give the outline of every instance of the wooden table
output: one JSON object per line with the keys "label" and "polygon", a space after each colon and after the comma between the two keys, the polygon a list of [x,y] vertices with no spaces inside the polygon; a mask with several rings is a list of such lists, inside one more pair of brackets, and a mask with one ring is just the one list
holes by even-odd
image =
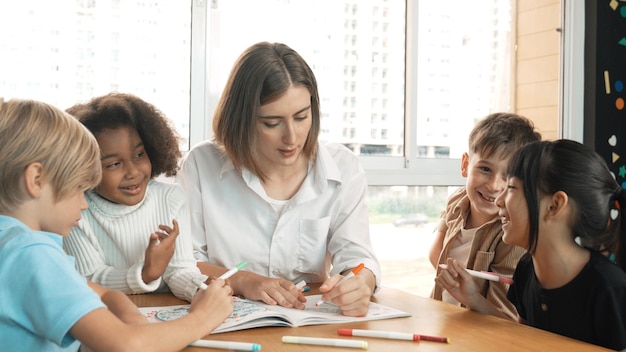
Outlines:
{"label": "wooden table", "polygon": [[[446,303],[409,294],[403,291],[391,288],[382,288],[372,301],[411,313],[412,317],[363,322],[308,326],[295,328],[283,327],[258,328],[225,333],[207,335],[206,339],[257,343],[262,345],[262,351],[329,351],[359,351],[359,349],[321,346],[288,344],[282,343],[281,338],[286,335],[364,340],[368,342],[368,350],[388,352],[413,350],[418,351],[502,351],[510,352],[545,351],[608,351],[607,349],[510,321],[478,313]],[[337,328],[347,328],[394,331],[446,337],[450,338],[450,344],[423,341],[417,342],[361,337],[337,336]],[[186,304],[170,294],[129,295],[136,305],[142,307]],[[184,351],[209,352],[207,351],[224,351],[205,348],[188,348]],[[311,293],[319,293],[314,288]]]}

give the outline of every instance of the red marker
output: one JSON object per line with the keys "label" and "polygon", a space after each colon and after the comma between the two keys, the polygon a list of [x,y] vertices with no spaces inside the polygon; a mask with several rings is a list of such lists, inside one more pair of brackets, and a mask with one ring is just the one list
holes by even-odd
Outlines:
{"label": "red marker", "polygon": [[[364,263],[360,263],[357,267],[353,268],[344,278],[335,285],[337,286],[341,284],[357,274],[364,268]],[[320,299],[315,305],[316,306],[318,306],[324,303],[324,301]]]}
{"label": "red marker", "polygon": [[370,337],[392,339],[412,341],[431,341],[436,342],[449,343],[449,339],[446,337],[432,336],[408,333],[398,332],[383,331],[371,330],[347,329],[338,329],[338,334],[345,336],[353,336]]}

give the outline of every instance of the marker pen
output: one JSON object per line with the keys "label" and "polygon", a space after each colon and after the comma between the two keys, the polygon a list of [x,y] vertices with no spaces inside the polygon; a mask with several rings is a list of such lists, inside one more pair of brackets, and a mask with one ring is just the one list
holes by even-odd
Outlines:
{"label": "marker pen", "polygon": [[238,271],[244,268],[247,264],[247,262],[245,261],[243,261],[235,267],[230,269],[219,277],[220,279],[224,279],[225,280],[229,278],[233,275]]}
{"label": "marker pen", "polygon": [[209,287],[204,282],[197,278],[192,278],[192,283],[194,283],[198,288],[202,290],[205,290]]}
{"label": "marker pen", "polygon": [[449,343],[449,339],[445,337],[416,334],[400,332],[384,331],[371,330],[349,329],[338,329],[338,335],[349,336],[371,337],[378,338],[393,339],[413,341],[429,341],[438,342]]}
{"label": "marker pen", "polygon": [[240,351],[261,351],[261,344],[241,342],[231,341],[205,340],[197,340],[189,344],[189,346],[194,347],[201,347],[218,349],[222,349]]}
{"label": "marker pen", "polygon": [[305,337],[299,336],[282,336],[282,343],[305,344],[326,346],[345,347],[367,349],[368,345],[367,341],[342,339],[326,338]]}
{"label": "marker pen", "polygon": [[[357,267],[354,268],[335,285],[337,286],[341,284],[349,279],[353,277],[361,271],[364,267],[364,263],[360,263]],[[318,306],[324,303],[324,301],[320,299],[314,306]]]}
{"label": "marker pen", "polygon": [[[496,273],[484,271],[477,271],[469,269],[465,269],[471,276],[488,280],[500,282],[511,285],[514,283],[512,279]],[[439,264],[439,267],[443,269],[447,269],[447,264]]]}

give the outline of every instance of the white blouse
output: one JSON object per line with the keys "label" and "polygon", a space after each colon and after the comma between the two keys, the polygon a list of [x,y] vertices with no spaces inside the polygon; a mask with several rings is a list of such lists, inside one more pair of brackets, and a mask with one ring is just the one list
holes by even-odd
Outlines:
{"label": "white blouse", "polygon": [[245,260],[248,264],[245,270],[273,278],[283,278],[296,282],[303,280],[310,283],[322,282],[329,276],[355,267],[362,262],[376,276],[376,287],[380,287],[380,267],[370,241],[368,213],[366,204],[367,184],[366,176],[356,156],[344,146],[337,144],[319,145],[315,162],[298,192],[281,207],[276,207],[267,196],[258,177],[246,169],[239,173],[228,158],[212,142],[206,141],[195,146],[186,156],[176,179],[186,191],[190,206],[192,233],[195,257],[199,260],[225,267],[232,267]]}

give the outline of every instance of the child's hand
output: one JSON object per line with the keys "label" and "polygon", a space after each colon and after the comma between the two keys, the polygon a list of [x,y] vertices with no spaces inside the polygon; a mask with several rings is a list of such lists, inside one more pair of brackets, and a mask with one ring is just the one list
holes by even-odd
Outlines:
{"label": "child's hand", "polygon": [[228,318],[233,311],[232,296],[233,289],[222,279],[212,279],[206,290],[199,289],[192,299],[190,309],[190,315],[197,315],[199,318],[199,324],[206,324],[207,334],[212,331]]}
{"label": "child's hand", "polygon": [[159,225],[159,228],[165,232],[155,232],[150,235],[150,241],[146,250],[144,265],[142,272],[142,279],[146,284],[161,277],[168,265],[175,251],[175,243],[176,239],[179,234],[179,229],[177,221],[173,219],[173,229],[165,225]]}
{"label": "child's hand", "polygon": [[474,281],[474,279],[455,259],[448,258],[447,268],[441,271],[435,280],[438,285],[440,285],[450,293],[455,299],[466,307],[472,310],[504,318],[509,318],[502,311],[487,299],[481,295],[478,286]]}
{"label": "child's hand", "polygon": [[[218,277],[210,275],[209,275],[207,279],[206,279],[204,283],[207,285],[209,285],[214,281],[218,279]],[[230,286],[231,286],[230,281],[231,280],[227,279],[223,281],[225,281],[225,285]],[[233,293],[235,292],[231,292],[231,296]]]}
{"label": "child's hand", "polygon": [[437,284],[441,285],[453,297],[459,302],[468,307],[472,306],[471,302],[478,296],[481,296],[478,287],[475,283],[473,277],[455,260],[449,257],[448,261],[447,268],[442,270],[435,280]]}

